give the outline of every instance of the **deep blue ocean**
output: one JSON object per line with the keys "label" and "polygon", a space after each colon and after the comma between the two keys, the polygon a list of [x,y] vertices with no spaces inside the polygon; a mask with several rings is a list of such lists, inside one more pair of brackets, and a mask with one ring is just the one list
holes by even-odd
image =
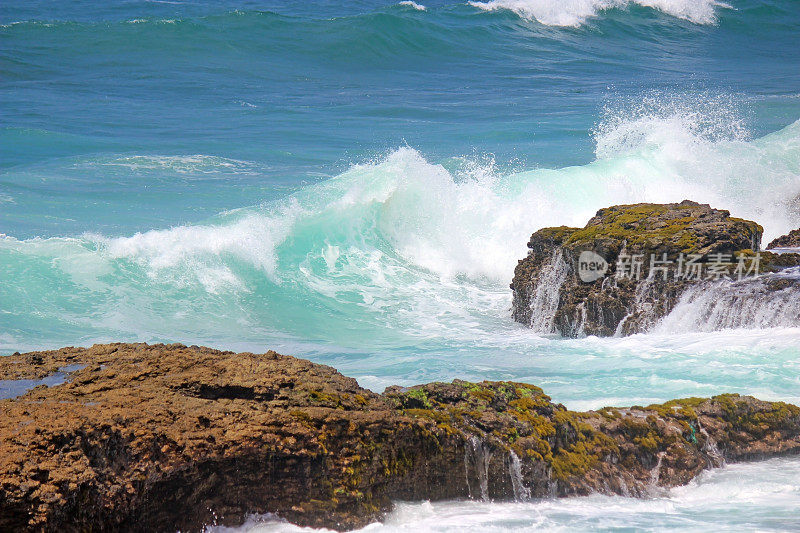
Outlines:
{"label": "deep blue ocean", "polygon": [[[635,404],[731,391],[800,403],[800,326],[757,321],[723,330],[688,312],[672,316],[652,332],[625,338],[560,340],[512,322],[509,283],[531,232],[548,225],[583,225],[601,207],[628,202],[702,201],[763,224],[766,242],[800,225],[800,2],[793,0],[678,0],[310,1],[5,1],[0,4],[0,353],[111,341],[183,342],[259,352],[272,349],[332,365],[371,389],[448,379],[512,379],[534,383],[572,409]],[[784,459],[712,472],[690,485],[643,500],[602,497],[507,504],[476,502],[401,505],[379,529],[452,531],[513,529],[800,530],[800,460]],[[293,528],[264,516],[243,529],[261,531]]]}

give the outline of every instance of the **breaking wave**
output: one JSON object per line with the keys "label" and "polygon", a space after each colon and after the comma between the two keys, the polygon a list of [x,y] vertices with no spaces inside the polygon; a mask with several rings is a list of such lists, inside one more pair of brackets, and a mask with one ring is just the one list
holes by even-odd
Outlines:
{"label": "breaking wave", "polygon": [[[3,285],[3,307],[28,317],[19,322],[30,326],[45,319],[61,323],[67,331],[83,328],[86,335],[120,338],[204,337],[209,331],[232,327],[232,332],[262,330],[265,338],[278,332],[290,337],[349,339],[366,338],[381,329],[388,345],[405,337],[480,337],[507,319],[510,299],[507,283],[531,233],[542,226],[583,224],[601,207],[622,203],[680,201],[687,198],[729,209],[736,216],[757,220],[765,226],[765,241],[796,227],[800,194],[800,121],[761,138],[751,139],[739,121],[718,122],[726,114],[712,108],[714,120],[692,108],[647,106],[608,113],[595,131],[597,160],[581,166],[503,174],[490,161],[450,160],[438,165],[413,148],[404,147],[277,201],[224,213],[205,224],[182,226],[121,237],[86,234],[78,238],[0,239],[0,256],[17,283]],[[128,156],[108,159],[107,164],[201,169],[205,173],[215,167],[254,170],[244,162],[201,156],[180,157]],[[306,312],[311,318],[298,320]]]}
{"label": "breaking wave", "polygon": [[472,6],[489,11],[504,9],[512,11],[521,17],[537,21],[545,25],[578,27],[591,18],[599,16],[602,12],[612,9],[624,9],[630,6],[637,6],[655,9],[669,15],[698,24],[713,24],[717,22],[717,9],[731,9],[731,5],[713,0],[549,0],[492,0],[484,2],[474,1],[469,2]]}

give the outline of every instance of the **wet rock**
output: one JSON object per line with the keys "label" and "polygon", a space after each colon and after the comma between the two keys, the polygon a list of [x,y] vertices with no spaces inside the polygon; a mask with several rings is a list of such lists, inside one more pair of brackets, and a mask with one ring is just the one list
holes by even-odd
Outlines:
{"label": "wet rock", "polygon": [[643,496],[655,488],[684,484],[704,469],[731,461],[800,452],[800,407],[733,395],[672,401],[665,404],[577,413],[551,401],[537,386],[512,382],[436,383],[408,388],[390,387],[382,396],[371,392],[329,367],[271,352],[265,354],[237,353],[177,345],[112,344],[0,357],[0,379],[29,379],[70,367],[68,382],[54,387],[38,387],[16,398],[0,401],[0,531],[151,530],[198,531],[208,524],[240,524],[248,513],[272,512],[300,525],[344,530],[364,526],[390,509],[392,500],[471,498],[510,499],[533,496],[563,496],[596,492]]}
{"label": "wet rock", "polygon": [[[763,228],[756,223],[732,217],[727,211],[689,201],[676,204],[639,204],[610,207],[599,211],[584,228],[544,228],[533,234],[528,244],[529,253],[516,267],[511,287],[513,291],[513,319],[544,333],[556,333],[566,336],[596,335],[601,336],[625,335],[649,330],[674,309],[687,288],[731,280],[747,282],[758,274],[782,271],[789,267],[800,265],[800,255],[761,253],[759,249]],[[760,280],[764,295],[788,283],[800,289],[800,280],[788,281],[783,277],[780,281]]]}
{"label": "wet rock", "polygon": [[770,242],[767,248],[768,250],[784,248],[800,249],[800,228],[792,231],[786,235],[781,236]]}

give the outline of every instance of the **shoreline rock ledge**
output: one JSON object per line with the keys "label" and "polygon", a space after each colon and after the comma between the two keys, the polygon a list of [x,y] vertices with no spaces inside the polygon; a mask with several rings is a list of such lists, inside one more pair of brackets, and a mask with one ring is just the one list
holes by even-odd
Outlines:
{"label": "shoreline rock ledge", "polygon": [[728,211],[686,200],[680,203],[619,205],[599,210],[584,228],[560,227],[543,228],[533,233],[528,243],[529,254],[517,264],[511,286],[513,292],[512,315],[515,320],[545,334],[559,334],[566,337],[597,336],[621,336],[653,330],[682,303],[686,304],[679,316],[672,316],[672,328],[681,331],[752,327],[800,326],[800,271],[800,253],[760,252],[763,228],[755,222],[732,217]]}
{"label": "shoreline rock ledge", "polygon": [[596,492],[643,496],[661,488],[685,484],[702,471],[720,464],[800,452],[800,408],[781,402],[767,402],[735,394],[677,400],[658,405],[573,412],[554,402],[535,385],[507,382],[435,383],[407,388],[391,387],[382,394],[373,393],[329,367],[274,353],[235,353],[182,345],[108,344],[0,357],[0,377],[7,393],[9,384],[26,385],[61,372],[66,381],[56,386],[39,385],[0,403],[0,531],[198,531],[210,524],[237,525],[250,513],[274,513],[298,525],[348,530],[379,520],[395,500],[472,498],[517,499],[579,495]]}
{"label": "shoreline rock ledge", "polygon": [[791,231],[787,234],[779,237],[770,242],[767,248],[768,250],[777,249],[800,249],[800,228]]}

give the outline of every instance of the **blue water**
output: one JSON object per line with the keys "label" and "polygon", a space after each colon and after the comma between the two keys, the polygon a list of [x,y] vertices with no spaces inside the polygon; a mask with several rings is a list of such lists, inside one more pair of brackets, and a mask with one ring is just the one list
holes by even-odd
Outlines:
{"label": "blue water", "polygon": [[[800,326],[715,331],[682,317],[671,317],[671,327],[625,339],[560,339],[539,335],[511,321],[509,279],[531,233],[544,225],[583,225],[599,207],[627,202],[699,200],[763,224],[766,241],[800,226],[800,2],[751,0],[503,0],[469,3],[438,0],[410,4],[367,0],[346,2],[6,1],[0,4],[0,234],[0,353],[106,341],[177,341],[259,352],[271,348],[333,365],[369,388],[451,379],[514,379],[536,383],[571,408],[592,408],[736,391],[800,403]],[[475,509],[455,505],[404,511],[394,518],[416,529],[434,527],[422,517],[477,511],[476,527],[489,528],[494,507]],[[551,512],[535,503],[532,508],[499,507],[498,528],[532,527],[531,514]],[[649,520],[651,510],[623,499],[613,502],[632,523]],[[777,506],[783,510],[800,507],[797,482]],[[756,498],[730,521],[731,529],[763,502]],[[791,530],[784,522],[764,519],[753,527]]]}

